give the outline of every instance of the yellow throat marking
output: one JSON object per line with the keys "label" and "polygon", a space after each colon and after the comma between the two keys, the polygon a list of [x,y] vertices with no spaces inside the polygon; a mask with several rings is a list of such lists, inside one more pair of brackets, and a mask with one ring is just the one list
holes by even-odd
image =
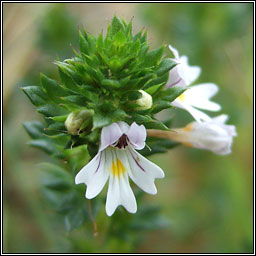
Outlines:
{"label": "yellow throat marking", "polygon": [[186,97],[184,93],[182,94],[177,98],[181,101],[184,102],[185,98]]}
{"label": "yellow throat marking", "polygon": [[124,171],[126,171],[124,166],[121,161],[117,158],[116,162],[112,161],[111,170],[111,171],[113,175],[118,177],[119,179],[120,177],[120,175],[124,173],[126,172]]}

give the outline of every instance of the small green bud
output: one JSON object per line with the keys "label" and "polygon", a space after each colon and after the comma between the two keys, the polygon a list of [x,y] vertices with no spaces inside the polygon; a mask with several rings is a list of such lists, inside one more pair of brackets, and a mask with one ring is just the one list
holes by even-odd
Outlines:
{"label": "small green bud", "polygon": [[80,131],[80,129],[83,123],[92,115],[91,111],[87,110],[83,110],[79,111],[75,111],[70,113],[67,118],[65,122],[65,126],[66,126],[68,132],[73,135],[78,135]]}
{"label": "small green bud", "polygon": [[146,110],[152,107],[152,99],[151,95],[146,92],[142,90],[139,90],[139,91],[142,95],[142,97],[136,100],[135,103],[141,107],[136,108],[139,110]]}

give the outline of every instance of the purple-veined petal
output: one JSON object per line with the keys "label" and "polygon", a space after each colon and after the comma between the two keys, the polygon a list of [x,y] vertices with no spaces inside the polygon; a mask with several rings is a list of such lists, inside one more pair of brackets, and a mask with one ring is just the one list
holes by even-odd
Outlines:
{"label": "purple-veined petal", "polygon": [[116,123],[112,123],[112,124],[106,127],[103,127],[101,133],[101,143],[99,151],[101,151],[108,147],[109,146],[113,144],[121,137],[123,133],[120,128],[118,124]]}
{"label": "purple-veined petal", "polygon": [[180,86],[184,88],[186,87],[186,84],[184,80],[180,75],[178,67],[181,64],[177,64],[177,66],[176,66],[170,70],[169,74],[169,78],[167,83],[166,88],[170,88],[174,86]]}
{"label": "purple-veined petal", "polygon": [[129,175],[130,177],[136,185],[146,192],[152,194],[156,194],[157,190],[154,183],[155,178],[162,178],[164,177],[164,173],[161,168],[144,157],[137,152],[130,146],[129,145],[125,151],[128,164],[126,161],[126,165],[129,166],[128,169]]}
{"label": "purple-veined petal", "polygon": [[126,134],[128,138],[130,143],[131,143],[134,148],[139,150],[144,148],[145,146],[145,142],[147,134],[146,131],[145,127],[142,125],[137,125],[134,121],[130,127]]}
{"label": "purple-veined petal", "polygon": [[86,198],[90,199],[93,198],[99,194],[103,188],[108,179],[109,175],[105,168],[105,152],[103,151],[104,152],[99,152],[87,165],[82,168],[76,176],[75,179],[75,183],[77,184],[84,183],[87,185],[86,194]]}

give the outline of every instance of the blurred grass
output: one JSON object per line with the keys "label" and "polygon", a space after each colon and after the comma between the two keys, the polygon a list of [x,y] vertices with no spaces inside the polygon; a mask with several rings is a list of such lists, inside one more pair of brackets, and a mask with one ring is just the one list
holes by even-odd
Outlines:
{"label": "blurred grass", "polygon": [[[41,252],[103,252],[102,243],[92,237],[92,227],[88,227],[84,234],[81,230],[65,233],[61,217],[50,211],[40,192],[38,177],[39,170],[38,163],[52,161],[42,153],[27,146],[28,137],[22,126],[22,122],[40,118],[18,88],[22,85],[39,84],[39,70],[56,78],[56,67],[51,63],[57,58],[68,58],[73,55],[69,43],[76,47],[78,42],[77,27],[83,24],[88,31],[97,35],[115,13],[128,20],[134,16],[135,32],[139,26],[148,28],[150,41],[155,47],[164,41],[179,49],[180,53],[189,56],[191,64],[202,66],[202,73],[198,82],[213,82],[219,85],[221,91],[215,98],[223,107],[222,112],[230,115],[230,123],[236,124],[238,135],[234,142],[232,155],[221,157],[208,152],[183,147],[179,147],[163,155],[157,155],[151,158],[165,170],[166,178],[156,182],[158,189],[157,197],[148,196],[147,200],[161,204],[164,214],[172,224],[167,231],[146,232],[136,252],[200,253],[248,253],[253,251],[253,136],[253,25],[253,4],[243,3],[222,3],[202,4],[196,3],[132,4],[28,4],[4,3],[4,122],[3,127],[4,149],[4,252],[12,253]],[[175,124],[179,126],[191,121],[191,117],[183,111],[176,110],[162,115],[175,114]],[[134,251],[132,244],[118,244],[114,241],[105,248],[108,252]]]}

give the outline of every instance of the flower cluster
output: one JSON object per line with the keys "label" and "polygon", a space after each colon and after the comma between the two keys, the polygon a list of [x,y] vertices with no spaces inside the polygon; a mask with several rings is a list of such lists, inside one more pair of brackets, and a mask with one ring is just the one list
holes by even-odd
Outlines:
{"label": "flower cluster", "polygon": [[[180,57],[177,50],[169,46],[175,58],[167,58],[164,54],[164,45],[150,52],[146,34],[143,30],[135,35],[132,34],[132,22],[127,24],[124,20],[114,17],[104,38],[102,33],[96,38],[84,31],[79,33],[80,43],[80,51],[74,50],[75,57],[54,63],[59,67],[60,82],[41,74],[41,85],[23,87],[22,89],[36,107],[38,112],[45,116],[45,125],[37,122],[24,125],[26,129],[33,139],[30,144],[45,150],[46,152],[67,162],[71,162],[72,151],[83,146],[92,159],[81,169],[81,162],[71,166],[75,173],[75,184],[84,183],[87,187],[85,196],[89,199],[96,197],[102,190],[108,180],[109,184],[106,199],[106,209],[107,215],[111,216],[120,204],[129,212],[135,213],[137,209],[137,203],[130,185],[130,180],[144,191],[150,194],[156,194],[157,190],[154,182],[156,178],[164,178],[164,173],[162,169],[144,157],[157,152],[164,152],[180,143],[197,148],[210,150],[217,154],[227,154],[231,152],[231,146],[233,138],[236,134],[234,126],[224,124],[228,117],[224,115],[212,118],[200,110],[219,111],[221,107],[209,99],[217,93],[218,88],[215,84],[207,83],[191,86],[200,74],[201,69],[197,66],[192,67],[188,65],[188,59],[185,55]],[[197,120],[183,128],[169,128],[166,122],[162,122],[155,117],[159,111],[176,107],[185,109]],[[145,153],[146,142],[151,149]],[[153,136],[157,138],[152,145],[150,140]],[[141,149],[141,154],[136,151]]]}

